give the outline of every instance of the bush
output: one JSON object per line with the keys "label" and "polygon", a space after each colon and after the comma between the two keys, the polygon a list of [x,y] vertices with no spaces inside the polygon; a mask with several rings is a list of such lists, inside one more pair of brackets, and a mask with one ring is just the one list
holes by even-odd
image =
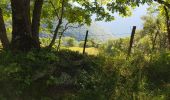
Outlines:
{"label": "bush", "polygon": [[[87,49],[89,47],[95,47],[93,43],[90,41],[89,40],[86,44]],[[84,47],[84,43],[86,43],[84,41],[80,41],[79,43],[79,47]]]}
{"label": "bush", "polygon": [[[93,39],[89,39],[87,43],[88,48],[89,47],[93,47],[98,48],[98,46],[97,41],[96,41]],[[98,40],[98,42],[99,42],[99,41]]]}
{"label": "bush", "polygon": [[69,37],[65,37],[63,40],[63,44],[66,46],[71,47],[76,46],[77,42],[76,42],[75,38]]}
{"label": "bush", "polygon": [[110,40],[109,40],[105,43],[102,44],[99,48],[101,52],[101,53],[105,53],[107,55],[114,56],[118,55],[122,53],[127,53],[128,46],[129,44],[128,45],[129,41],[128,38],[124,38],[124,39]]}
{"label": "bush", "polygon": [[156,89],[161,88],[167,88],[166,85],[167,87],[170,82],[170,72],[169,74],[170,70],[170,52],[168,53],[169,52],[164,52],[160,54],[158,54],[154,56],[152,61],[146,69],[146,74],[148,78],[148,80],[151,84],[149,85],[153,87],[152,88]]}

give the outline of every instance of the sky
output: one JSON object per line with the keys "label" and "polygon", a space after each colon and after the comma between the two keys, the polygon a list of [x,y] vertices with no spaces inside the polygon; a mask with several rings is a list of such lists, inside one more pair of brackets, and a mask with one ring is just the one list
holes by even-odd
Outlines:
{"label": "sky", "polygon": [[111,22],[107,22],[101,21],[95,22],[96,24],[105,29],[106,32],[109,32],[113,34],[114,36],[119,37],[129,36],[131,32],[133,26],[137,26],[137,29],[142,29],[143,25],[142,27],[143,21],[142,23],[141,17],[147,14],[147,11],[148,5],[143,5],[139,7],[138,7],[132,11],[132,15],[129,17],[124,18],[117,15],[119,14],[116,14],[115,18],[116,18],[115,20]]}

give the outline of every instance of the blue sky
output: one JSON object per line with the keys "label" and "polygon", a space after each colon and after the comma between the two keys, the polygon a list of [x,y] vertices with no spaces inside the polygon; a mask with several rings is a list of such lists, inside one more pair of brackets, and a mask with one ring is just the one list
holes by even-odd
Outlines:
{"label": "blue sky", "polygon": [[116,14],[115,18],[117,18],[114,21],[110,22],[102,22],[104,21],[98,22],[94,22],[98,24],[96,25],[100,25],[99,26],[104,28],[106,32],[111,32],[109,33],[115,34],[116,37],[121,37],[130,35],[132,26],[137,26],[137,29],[141,29],[143,26],[142,27],[142,22],[141,17],[145,15],[146,15],[147,11],[148,5],[143,5],[139,7],[138,7],[132,11],[132,16],[124,18],[120,17]]}

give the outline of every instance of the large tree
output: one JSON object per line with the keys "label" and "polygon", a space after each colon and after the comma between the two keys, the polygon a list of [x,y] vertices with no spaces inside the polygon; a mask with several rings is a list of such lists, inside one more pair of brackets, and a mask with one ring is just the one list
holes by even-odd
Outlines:
{"label": "large tree", "polygon": [[32,38],[31,26],[30,9],[30,0],[11,0],[12,16],[12,22],[13,20],[12,27],[12,40],[11,45],[12,49],[20,50],[24,50],[24,51],[34,47],[35,42]]}
{"label": "large tree", "polygon": [[[33,1],[27,0],[7,0],[3,0],[0,5],[2,8],[1,12],[0,13],[1,17],[0,18],[0,22],[1,26],[0,35],[3,46],[3,47],[7,48],[5,47],[11,46],[9,47],[13,50],[27,51],[33,48],[40,48],[39,38],[38,33],[39,35],[39,30],[41,13],[43,2],[43,0],[34,0],[34,6],[32,3],[33,7],[33,11],[32,11],[31,10],[32,8],[31,4]],[[8,17],[12,17],[12,39],[10,45],[9,45],[9,41],[7,38],[6,34],[6,30],[4,21],[3,17],[2,10],[6,13],[10,13],[6,11],[9,10],[11,10],[13,15]],[[34,12],[32,13],[30,12]],[[31,20],[32,18],[32,22]]]}

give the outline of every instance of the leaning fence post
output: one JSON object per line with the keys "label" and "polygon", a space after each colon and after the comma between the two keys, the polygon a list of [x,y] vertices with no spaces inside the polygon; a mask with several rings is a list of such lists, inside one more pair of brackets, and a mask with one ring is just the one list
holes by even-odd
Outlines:
{"label": "leaning fence post", "polygon": [[128,51],[128,56],[130,56],[132,47],[133,46],[133,42],[136,29],[136,26],[133,26],[133,27],[130,39],[130,41],[129,45],[130,43]]}
{"label": "leaning fence post", "polygon": [[84,45],[83,52],[84,55],[85,53],[86,46],[88,35],[88,31],[87,29],[86,33]]}

